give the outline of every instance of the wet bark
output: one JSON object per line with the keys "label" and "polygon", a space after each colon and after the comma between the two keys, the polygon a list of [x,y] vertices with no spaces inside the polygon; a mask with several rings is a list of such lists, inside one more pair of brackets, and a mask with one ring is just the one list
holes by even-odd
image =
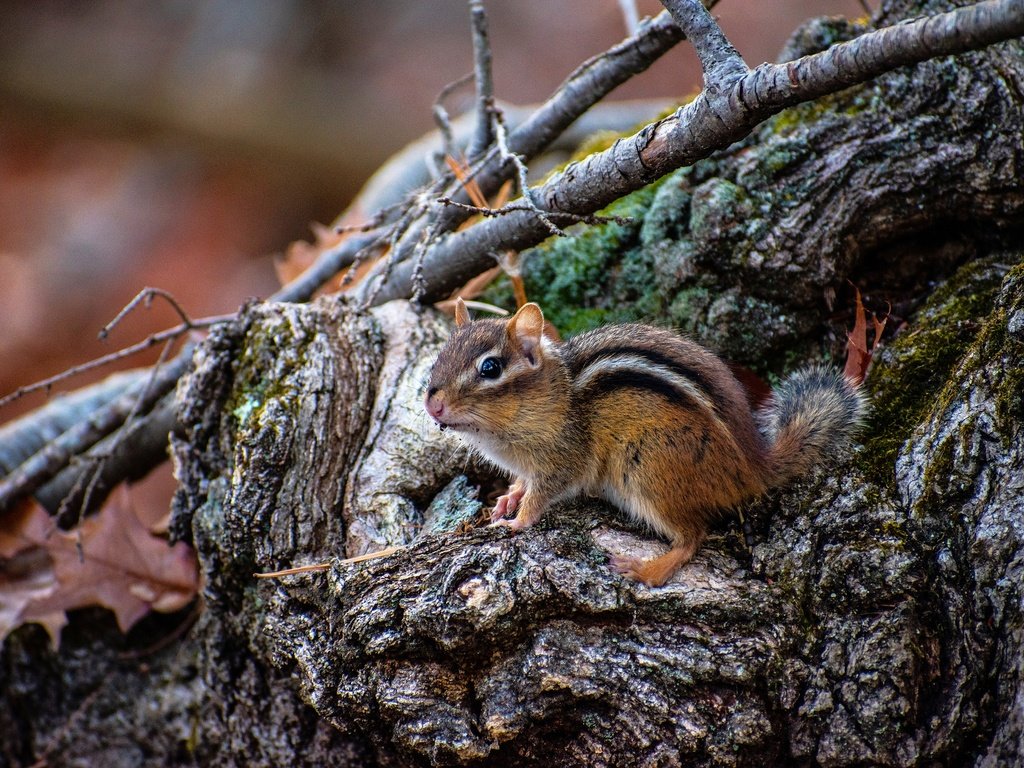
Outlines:
{"label": "wet bark", "polygon": [[[440,315],[398,301],[368,312],[342,301],[248,306],[237,323],[221,326],[203,343],[177,397],[183,432],[172,445],[180,489],[174,504],[174,531],[196,547],[206,581],[199,619],[183,639],[137,656],[186,617],[153,617],[124,640],[100,610],[76,614],[58,653],[35,626],[16,631],[1,656],[0,754],[6,764],[91,765],[826,765],[1010,765],[1024,763],[1024,572],[1024,255],[1016,246],[1024,229],[1024,49],[1017,43],[901,71],[769,122],[740,146],[677,174],[644,199],[638,224],[618,230],[600,271],[566,287],[566,245],[527,257],[535,297],[592,313],[626,305],[686,328],[736,358],[778,371],[782,358],[808,359],[833,339],[825,302],[850,279],[898,300],[906,327],[882,350],[869,382],[875,410],[858,449],[841,463],[748,507],[756,542],[752,555],[728,522],[666,587],[651,589],[622,580],[605,565],[606,550],[652,553],[664,545],[605,505],[585,498],[560,506],[525,534],[471,527],[494,478],[451,439],[430,426],[419,405],[425,373],[448,328]],[[793,48],[813,50],[853,30],[821,21],[794,38]],[[320,562],[328,571],[259,581],[254,573]],[[392,555],[351,564],[341,559],[396,546]]]}

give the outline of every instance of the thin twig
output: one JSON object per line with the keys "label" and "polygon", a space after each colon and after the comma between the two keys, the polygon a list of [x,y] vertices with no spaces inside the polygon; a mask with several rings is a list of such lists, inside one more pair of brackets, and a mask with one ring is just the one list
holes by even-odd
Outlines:
{"label": "thin twig", "polygon": [[507,133],[503,117],[499,110],[495,109],[493,117],[494,123],[495,144],[503,159],[512,163],[516,169],[520,192],[525,203],[539,218],[545,225],[551,234],[562,237],[566,236],[566,233],[554,224],[549,213],[540,207],[534,198],[528,179],[528,170],[525,163],[521,157],[510,150],[507,141]]}
{"label": "thin twig", "polygon": [[139,292],[111,321],[100,330],[98,336],[100,340],[105,340],[110,332],[136,307],[141,303],[145,303],[146,309],[150,308],[154,297],[159,297],[165,299],[181,318],[184,325],[192,327],[192,320],[171,293],[159,288],[147,287]]}
{"label": "thin twig", "polygon": [[426,282],[423,273],[423,266],[428,246],[436,239],[438,232],[436,225],[432,225],[424,229],[419,243],[414,251],[412,259],[413,266],[412,277],[412,300],[418,302],[425,291]]}
{"label": "thin twig", "polygon": [[378,210],[364,223],[357,225],[340,225],[334,227],[334,233],[339,234],[362,233],[370,232],[388,224],[393,221],[392,216],[397,212],[404,209],[405,203],[404,199],[383,207]]}
{"label": "thin twig", "polygon": [[137,343],[79,365],[73,366],[55,375],[29,385],[23,386],[0,399],[0,407],[29,394],[44,389],[49,390],[52,386],[81,374],[118,361],[148,349],[162,342],[177,338],[192,330],[197,330],[234,319],[236,314],[228,314],[197,319],[154,333]]}
{"label": "thin twig", "polygon": [[407,548],[402,546],[393,546],[378,551],[336,561],[312,564],[270,572],[258,572],[253,574],[254,578],[266,579],[313,572],[321,572],[329,570],[333,563],[341,565],[358,563],[391,555]]}
{"label": "thin twig", "polygon": [[449,114],[443,103],[453,91],[469,82],[474,78],[474,73],[469,73],[450,83],[441,89],[432,106],[432,114],[442,138],[442,146],[437,158],[435,175],[440,172],[440,161],[446,156],[453,156],[456,150]]}
{"label": "thin twig", "polygon": [[[528,212],[537,213],[537,208],[525,202],[518,203],[514,202],[500,208],[493,208],[466,204],[447,198],[438,198],[437,203],[444,205],[455,206],[488,218],[493,217],[506,216],[516,212]],[[559,211],[544,214],[551,218],[563,219],[571,223],[582,223],[593,225],[612,223],[623,225],[630,225],[635,223],[635,219],[628,217],[587,214],[577,214]],[[562,235],[567,234],[559,230]]]}

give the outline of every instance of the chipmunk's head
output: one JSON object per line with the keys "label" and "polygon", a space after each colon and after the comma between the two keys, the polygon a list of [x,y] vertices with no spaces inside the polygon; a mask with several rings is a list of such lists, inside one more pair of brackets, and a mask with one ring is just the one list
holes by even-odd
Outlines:
{"label": "chipmunk's head", "polygon": [[443,429],[450,427],[489,454],[484,442],[514,438],[529,426],[523,422],[551,399],[553,380],[562,370],[555,345],[544,335],[544,319],[540,307],[533,303],[526,304],[510,319],[471,320],[464,302],[459,298],[456,303],[456,328],[440,352],[431,372],[425,402],[426,411]]}

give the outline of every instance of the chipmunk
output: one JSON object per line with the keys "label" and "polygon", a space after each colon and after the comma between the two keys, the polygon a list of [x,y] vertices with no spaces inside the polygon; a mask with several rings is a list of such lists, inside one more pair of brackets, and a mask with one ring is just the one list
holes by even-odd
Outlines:
{"label": "chipmunk", "polygon": [[518,530],[535,524],[551,504],[584,493],[601,497],[643,521],[673,543],[667,554],[648,560],[612,554],[611,566],[623,575],[655,587],[663,584],[698,551],[712,519],[742,502],[805,474],[848,440],[864,413],[864,397],[840,372],[817,366],[793,374],[776,389],[767,406],[753,413],[744,389],[723,361],[705,347],[667,330],[639,324],[609,325],[557,343],[545,335],[543,313],[537,304],[527,303],[510,319],[471,320],[462,299],[456,301],[456,328],[432,366],[424,408],[442,429],[452,428],[479,453],[515,477],[507,493],[498,499],[491,522]]}

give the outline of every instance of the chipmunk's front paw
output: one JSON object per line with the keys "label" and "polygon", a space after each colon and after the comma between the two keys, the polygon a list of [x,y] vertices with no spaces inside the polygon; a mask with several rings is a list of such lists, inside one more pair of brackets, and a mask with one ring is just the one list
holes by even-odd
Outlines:
{"label": "chipmunk's front paw", "polygon": [[513,485],[509,490],[509,492],[499,497],[491,513],[491,519],[492,523],[496,523],[510,515],[515,513],[525,492],[523,488]]}

